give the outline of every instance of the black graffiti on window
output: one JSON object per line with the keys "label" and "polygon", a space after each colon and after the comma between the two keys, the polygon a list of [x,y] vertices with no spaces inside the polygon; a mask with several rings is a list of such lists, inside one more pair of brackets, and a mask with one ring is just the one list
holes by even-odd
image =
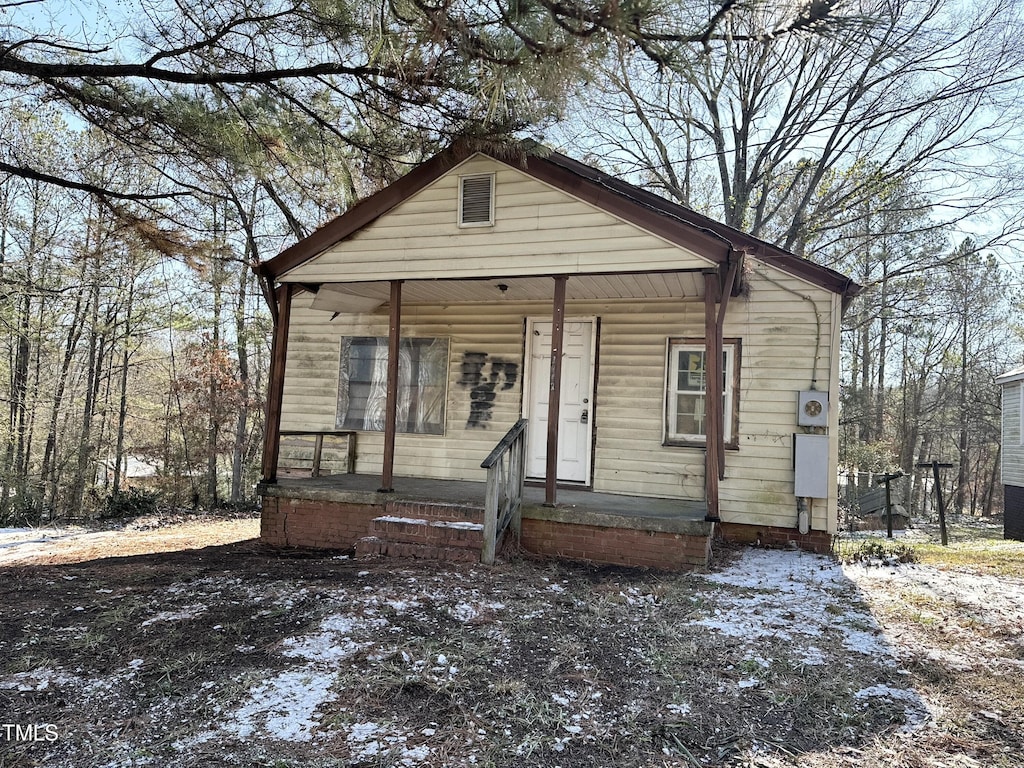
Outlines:
{"label": "black graffiti on window", "polygon": [[486,428],[486,424],[491,420],[493,406],[499,386],[501,391],[513,389],[518,379],[519,364],[499,358],[489,358],[489,354],[482,352],[466,352],[463,356],[458,384],[469,389],[470,399],[470,410],[466,425],[470,428]]}

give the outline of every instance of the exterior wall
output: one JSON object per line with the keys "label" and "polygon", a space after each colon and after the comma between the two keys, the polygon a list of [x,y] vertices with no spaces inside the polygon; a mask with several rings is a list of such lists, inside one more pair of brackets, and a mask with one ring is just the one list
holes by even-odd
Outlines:
{"label": "exterior wall", "polygon": [[838,491],[835,479],[838,465],[839,339],[841,312],[839,297],[811,287],[801,281],[755,261],[749,279],[750,295],[730,301],[724,328],[724,336],[741,338],[740,415],[738,451],[726,451],[726,479],[719,484],[722,522],[794,529],[798,520],[793,485],[793,434],[804,430],[797,426],[797,392],[812,388],[829,392],[829,498],[811,502],[811,529],[833,533],[837,529]]}
{"label": "exterior wall", "polygon": [[[479,465],[505,432],[519,418],[521,401],[524,306],[463,304],[446,307],[403,306],[402,336],[448,338],[450,346],[445,435],[396,435],[396,474],[452,479],[485,480],[485,472]],[[308,309],[310,294],[298,294],[294,303],[285,379],[282,419],[282,430],[335,430],[338,391],[341,341],[342,336],[388,336],[388,317],[386,308],[368,315],[341,315],[330,322],[331,313]],[[471,389],[461,383],[461,363],[468,352],[483,352],[488,355],[484,373],[489,375],[492,361],[511,361],[518,364],[517,382],[511,390],[496,387],[489,420],[480,427],[469,427]],[[383,432],[365,431],[358,435],[356,472],[372,474],[381,470],[383,455]],[[542,314],[545,310],[537,306],[528,312]]]}
{"label": "exterior wall", "polygon": [[1002,385],[1002,440],[1001,473],[1003,482],[1009,486],[1024,487],[1024,436],[1022,436],[1022,413],[1024,394],[1024,381],[1016,381]]}
{"label": "exterior wall", "polygon": [[[711,266],[708,260],[684,250],[491,158],[476,155],[330,250],[283,276],[285,281],[334,282],[397,279],[510,276],[536,274],[622,271],[627,264],[630,270],[696,268]],[[495,222],[493,226],[460,228],[457,223],[459,175],[495,172]],[[452,261],[455,250],[461,251],[457,263]]]}
{"label": "exterior wall", "polygon": [[[796,427],[797,392],[812,385],[831,392],[830,455],[833,471],[836,463],[839,298],[757,262],[749,276],[750,298],[733,298],[729,306],[723,335],[741,340],[738,449],[726,451],[726,478],[720,485],[722,520],[772,528],[793,528],[796,524],[796,502],[793,493],[792,436]],[[566,316],[599,317],[598,382],[593,402],[594,450],[593,488],[597,491],[666,498],[703,499],[704,449],[662,446],[666,355],[668,337],[704,337],[703,304],[698,301],[661,301],[569,302]],[[450,354],[445,435],[398,435],[396,439],[396,474],[482,481],[485,475],[478,465],[521,414],[524,370],[523,333],[525,317],[550,317],[550,303],[493,303],[403,307],[402,336],[450,338]],[[298,294],[293,308],[283,406],[282,430],[331,430],[335,428],[341,336],[386,336],[388,319],[385,308],[369,315],[338,315],[309,309],[310,294]],[[496,386],[488,422],[469,426],[471,389],[461,383],[461,364],[467,352],[484,352],[488,360],[518,363],[516,384],[508,390]],[[381,468],[383,434],[363,431],[358,437],[357,473],[375,473]],[[811,528],[832,533],[836,523],[836,496],[834,487],[828,500],[814,501]]]}

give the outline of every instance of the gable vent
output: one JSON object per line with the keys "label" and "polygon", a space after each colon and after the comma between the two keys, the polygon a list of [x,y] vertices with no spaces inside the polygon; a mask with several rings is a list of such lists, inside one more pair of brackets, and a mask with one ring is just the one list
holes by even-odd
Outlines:
{"label": "gable vent", "polygon": [[493,200],[494,178],[492,174],[461,177],[460,196],[460,215],[459,222],[460,226],[484,226],[493,224]]}

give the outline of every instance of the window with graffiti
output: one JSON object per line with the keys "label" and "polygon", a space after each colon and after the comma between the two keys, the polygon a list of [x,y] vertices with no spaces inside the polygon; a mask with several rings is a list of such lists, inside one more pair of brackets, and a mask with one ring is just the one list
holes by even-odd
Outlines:
{"label": "window with graffiti", "polygon": [[[440,435],[444,433],[449,343],[448,338],[407,338],[400,341],[396,428],[398,432]],[[388,357],[388,339],[384,337],[343,337],[341,346],[337,417],[337,428],[373,431],[383,431],[385,424]]]}

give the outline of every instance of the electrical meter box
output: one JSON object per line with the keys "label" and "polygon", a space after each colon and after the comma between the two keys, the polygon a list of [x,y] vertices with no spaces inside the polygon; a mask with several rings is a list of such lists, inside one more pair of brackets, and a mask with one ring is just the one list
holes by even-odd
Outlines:
{"label": "electrical meter box", "polygon": [[829,437],[825,435],[794,434],[794,483],[796,496],[825,499],[828,495],[830,485],[829,468]]}
{"label": "electrical meter box", "polygon": [[811,390],[798,392],[798,426],[807,427],[828,427],[828,395],[827,391]]}

